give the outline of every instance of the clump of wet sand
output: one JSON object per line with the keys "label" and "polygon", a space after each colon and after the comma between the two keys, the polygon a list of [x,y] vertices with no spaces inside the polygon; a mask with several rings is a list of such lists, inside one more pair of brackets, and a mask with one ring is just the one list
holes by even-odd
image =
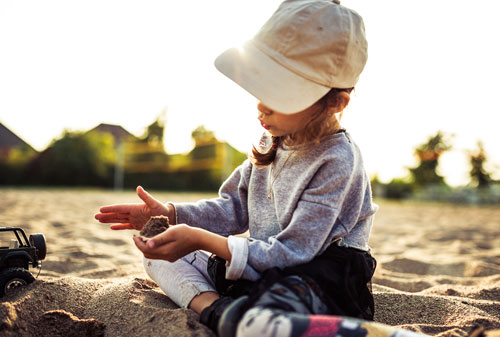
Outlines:
{"label": "clump of wet sand", "polygon": [[166,216],[152,216],[150,219],[144,226],[140,232],[140,235],[146,238],[150,238],[155,236],[163,232],[168,229],[169,225],[169,218]]}

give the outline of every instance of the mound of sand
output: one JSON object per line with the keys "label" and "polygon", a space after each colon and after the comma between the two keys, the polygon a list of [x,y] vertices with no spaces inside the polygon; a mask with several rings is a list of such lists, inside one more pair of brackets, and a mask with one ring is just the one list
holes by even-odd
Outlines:
{"label": "mound of sand", "polygon": [[163,294],[152,281],[136,278],[104,279],[96,280],[71,276],[57,278],[45,277],[19,291],[6,297],[0,305],[0,331],[2,336],[158,336],[213,336],[210,330],[200,323],[196,314],[188,309],[180,309]]}
{"label": "mound of sand", "polygon": [[[178,308],[143,272],[140,252],[133,245],[131,231],[113,231],[93,220],[93,215],[101,205],[119,202],[138,202],[134,192],[119,193],[102,191],[38,190],[23,190],[3,189],[2,194],[4,200],[0,206],[0,226],[23,226],[29,233],[43,232],[47,239],[48,253],[40,275],[34,283],[0,299],[0,336],[215,336],[212,332],[198,321],[198,316],[190,310]],[[500,210],[495,208],[408,203],[395,203],[381,202],[370,244],[378,263],[373,286],[376,304],[375,321],[431,335],[464,337],[477,325],[487,330],[500,329]],[[155,194],[160,200],[192,201],[208,195],[168,194]]]}

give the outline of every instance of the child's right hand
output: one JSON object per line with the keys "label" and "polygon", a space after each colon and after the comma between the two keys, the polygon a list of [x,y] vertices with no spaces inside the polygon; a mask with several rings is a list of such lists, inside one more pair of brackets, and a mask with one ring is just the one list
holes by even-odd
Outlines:
{"label": "child's right hand", "polygon": [[114,230],[132,229],[141,230],[151,216],[163,215],[168,216],[173,225],[175,221],[175,211],[172,205],[165,205],[151,195],[140,186],[138,186],[136,190],[137,194],[145,203],[121,204],[100,207],[100,213],[95,214],[95,218],[102,223],[116,223],[109,227]]}

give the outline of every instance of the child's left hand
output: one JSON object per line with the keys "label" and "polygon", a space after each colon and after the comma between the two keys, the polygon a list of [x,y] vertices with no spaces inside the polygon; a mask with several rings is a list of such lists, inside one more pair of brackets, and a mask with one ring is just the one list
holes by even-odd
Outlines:
{"label": "child's left hand", "polygon": [[185,224],[178,225],[169,227],[166,231],[155,236],[146,241],[137,236],[134,236],[134,242],[138,249],[142,251],[145,257],[151,259],[161,259],[173,262],[186,255],[196,250],[200,249],[199,242],[196,229]]}

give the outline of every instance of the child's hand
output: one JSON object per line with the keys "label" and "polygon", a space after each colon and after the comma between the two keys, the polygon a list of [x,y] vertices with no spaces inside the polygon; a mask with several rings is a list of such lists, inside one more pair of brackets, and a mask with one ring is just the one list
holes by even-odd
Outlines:
{"label": "child's hand", "polygon": [[168,206],[162,203],[147,192],[139,185],[136,190],[138,195],[145,203],[127,204],[119,204],[100,207],[100,213],[95,214],[95,218],[102,223],[116,223],[115,225],[111,225],[110,228],[115,230],[132,229],[141,230],[151,216],[163,215],[168,216],[171,221],[175,221],[175,212],[172,205]]}
{"label": "child's hand", "polygon": [[166,231],[146,240],[142,237],[134,236],[134,242],[138,249],[142,251],[145,257],[151,259],[161,259],[173,262],[186,255],[196,250],[200,249],[198,235],[200,230],[184,224],[169,227]]}

